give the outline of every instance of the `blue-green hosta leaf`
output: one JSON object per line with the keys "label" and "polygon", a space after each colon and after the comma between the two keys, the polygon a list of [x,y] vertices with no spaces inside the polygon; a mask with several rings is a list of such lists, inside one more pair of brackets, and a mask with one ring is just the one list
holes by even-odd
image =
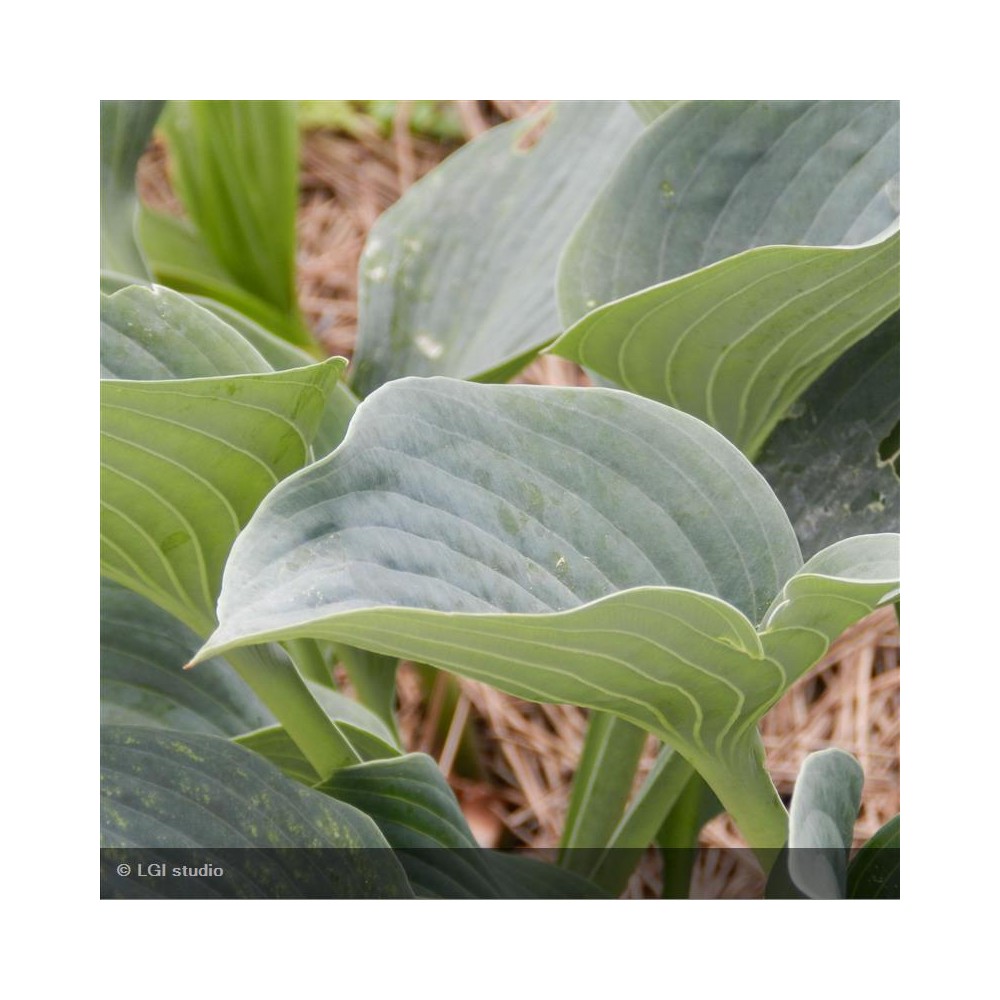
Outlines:
{"label": "blue-green hosta leaf", "polygon": [[251,344],[230,325],[187,297],[165,287],[132,285],[110,295],[101,295],[101,378],[137,380],[177,379],[267,372],[272,368]]}
{"label": "blue-green hosta leaf", "polygon": [[101,718],[103,724],[136,725],[232,737],[274,723],[273,716],[223,661],[214,659],[189,672],[182,669],[201,645],[201,639],[182,623],[137,594],[111,581],[101,580]]}
{"label": "blue-green hosta leaf", "polygon": [[532,119],[498,126],[461,149],[410,189],[403,198],[380,218],[369,235],[360,270],[360,315],[354,386],[361,396],[399,376],[444,374],[467,379],[494,370],[494,379],[513,375],[509,361],[527,364],[534,352],[561,329],[554,294],[556,266],[565,241],[641,128],[635,113],[623,102],[569,102],[544,110]]}
{"label": "blue-green hosta leaf", "polygon": [[852,859],[847,870],[847,898],[863,898],[900,899],[900,816],[898,815],[889,821],[868,841],[863,845]]}
{"label": "blue-green hosta leaf", "polygon": [[682,102],[657,119],[634,144],[573,235],[560,266],[560,301],[564,320],[572,322],[597,306],[694,271],[755,247],[791,245],[815,247],[857,245],[886,235],[898,222],[899,102],[848,101],[762,102]]}
{"label": "blue-green hosta leaf", "polygon": [[898,102],[683,102],[656,120],[637,141],[570,241],[560,267],[560,304],[566,324],[581,320],[551,348],[628,388],[691,412],[713,424],[752,457],[793,400],[841,354],[899,308],[898,170]]}
{"label": "blue-green hosta leaf", "polygon": [[794,400],[836,360],[899,307],[898,260],[899,232],[881,242],[854,248],[767,247],[751,251],[617,301],[587,314],[549,349],[595,371],[634,392],[683,409],[712,424],[753,458]]}
{"label": "blue-green hosta leaf", "polygon": [[309,444],[344,363],[340,358],[306,368],[268,374],[153,381],[102,381],[102,573],[147,597],[204,635],[211,631],[222,569],[233,540],[265,495],[285,476],[302,466],[309,457]]}
{"label": "blue-green hosta leaf", "polygon": [[241,883],[247,895],[301,895],[303,889],[333,897],[413,897],[405,876],[373,821],[353,807],[288,779],[278,769],[255,754],[219,737],[113,725],[102,730],[101,844],[107,848],[200,848],[207,864],[214,862],[213,849],[252,848],[328,848],[320,859],[309,851],[285,852],[276,861],[266,852],[247,852],[242,865],[232,871],[234,851],[225,855],[229,878]]}
{"label": "blue-green hosta leaf", "polygon": [[794,790],[789,815],[788,871],[795,886],[808,898],[837,899],[846,897],[848,858],[853,838],[853,830],[860,806],[864,775],[860,765],[851,755],[835,748],[810,754],[803,763]]}
{"label": "blue-green hosta leaf", "polygon": [[[187,296],[161,286],[126,286],[112,295],[101,295],[101,377],[150,380],[255,373],[304,367],[316,362],[314,358],[230,307],[207,298]],[[312,444],[316,457],[330,453],[343,438],[358,401],[343,382],[338,380],[328,399]]]}
{"label": "blue-green hosta leaf", "polygon": [[[313,363],[315,359],[307,352],[270,332],[258,323],[227,305],[194,295],[193,300],[215,314],[240,333],[265,359],[274,370],[284,370],[301,367]],[[317,458],[330,453],[343,439],[350,421],[358,404],[358,400],[343,381],[339,380],[329,398],[313,442],[313,451]]]}
{"label": "blue-green hosta leaf", "polygon": [[174,101],[162,122],[169,144],[173,181],[207,248],[237,284],[287,316],[297,314],[295,282],[295,225],[298,191],[298,138],[294,103],[277,101]]}
{"label": "blue-green hosta leaf", "polygon": [[[737,449],[697,419],[615,390],[485,386],[442,379],[405,379],[386,386],[360,406],[344,444],[331,456],[287,481],[267,498],[233,549],[219,604],[220,626],[199,657],[269,638],[318,637],[436,665],[530,699],[582,705],[619,716],[658,735],[700,770],[754,842],[774,847],[785,843],[784,812],[767,777],[755,722],[845,627],[897,590],[891,540],[876,536],[816,556],[799,579],[800,559],[791,526],[766,483]],[[768,630],[759,636],[753,625],[779,587]]]}
{"label": "blue-green hosta leaf", "polygon": [[163,284],[193,296],[203,296],[226,305],[278,334],[287,342],[308,344],[310,339],[303,329],[300,316],[286,313],[237,283],[214,257],[191,221],[155,212],[144,206],[139,209],[137,225],[140,243],[156,280]]}
{"label": "blue-green hosta leaf", "polygon": [[838,360],[802,397],[770,436],[756,463],[785,506],[806,556],[848,535],[865,532],[899,530],[900,483],[891,462],[880,458],[879,445],[899,423],[899,316],[898,312]]}
{"label": "blue-green hosta leaf", "polygon": [[150,275],[136,240],[136,215],[138,203],[135,192],[135,175],[138,162],[149,140],[164,103],[160,101],[101,101],[101,269],[142,280]]}
{"label": "blue-green hosta leaf", "polygon": [[350,803],[373,819],[396,852],[415,890],[420,896],[446,898],[584,898],[604,895],[597,887],[572,874],[532,859],[502,855],[478,847],[452,791],[434,761],[426,755],[413,753],[390,760],[374,761],[337,771],[321,788],[339,801]]}
{"label": "blue-green hosta leaf", "polygon": [[681,102],[677,101],[649,101],[633,100],[628,102],[644,124],[649,125],[667,111]]}

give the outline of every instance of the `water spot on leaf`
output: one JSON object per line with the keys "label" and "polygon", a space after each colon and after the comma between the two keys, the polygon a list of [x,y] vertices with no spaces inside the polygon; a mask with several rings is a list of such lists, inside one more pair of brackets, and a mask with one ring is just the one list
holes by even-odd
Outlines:
{"label": "water spot on leaf", "polygon": [[418,351],[430,360],[434,360],[440,357],[443,353],[445,349],[444,345],[425,332],[420,332],[414,338],[414,343]]}

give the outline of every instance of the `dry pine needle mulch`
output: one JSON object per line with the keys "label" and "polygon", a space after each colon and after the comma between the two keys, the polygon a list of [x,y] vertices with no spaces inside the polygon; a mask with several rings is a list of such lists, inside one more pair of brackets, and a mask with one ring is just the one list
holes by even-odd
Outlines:
{"label": "dry pine needle mulch", "polygon": [[[449,712],[442,717],[440,702],[411,666],[404,664],[399,677],[400,726],[407,747],[433,753],[447,774],[480,842],[548,849],[557,845],[587,724],[587,712],[572,706],[532,704],[472,681],[458,680]],[[328,352],[351,357],[357,328],[357,271],[367,232],[381,213],[455,148],[410,134],[407,102],[400,102],[392,135],[382,136],[374,129],[352,137],[319,130],[306,135],[301,157],[298,270],[299,297],[304,316]],[[831,746],[854,753],[865,771],[865,787],[855,842],[862,842],[899,811],[899,628],[892,608],[879,611],[850,629],[815,667],[788,692],[763,721],[761,728],[771,774],[780,793],[787,798],[806,754]],[[745,845],[733,823],[724,814],[707,824],[700,837],[703,850],[692,881],[692,895],[710,898],[760,895],[761,873],[745,853],[725,850]],[[164,149],[155,142],[139,164],[139,195],[154,208],[172,213],[182,210],[170,190]],[[547,103],[539,101],[461,101],[457,105],[468,139],[500,121],[528,114]],[[586,385],[586,375],[566,360],[549,356],[536,360],[517,380],[537,384]],[[659,895],[659,858],[650,850],[624,895],[639,898]],[[460,745],[471,732],[482,766],[478,775],[462,775]],[[656,744],[650,739],[644,767],[650,766]]]}

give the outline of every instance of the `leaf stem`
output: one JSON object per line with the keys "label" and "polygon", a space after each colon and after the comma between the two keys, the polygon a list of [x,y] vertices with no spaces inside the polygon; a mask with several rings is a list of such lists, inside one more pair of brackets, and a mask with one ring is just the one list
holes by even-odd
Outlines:
{"label": "leaf stem", "polygon": [[300,638],[287,640],[283,644],[284,648],[302,676],[307,680],[317,683],[329,688],[335,688],[331,671],[327,666],[317,642],[313,639]]}
{"label": "leaf stem", "polygon": [[788,838],[788,814],[764,765],[764,749],[758,733],[754,732],[751,740],[737,746],[725,765],[713,758],[696,761],[694,765],[715,793],[725,809],[731,816],[753,850],[765,873],[769,872]]}
{"label": "leaf stem", "polygon": [[230,651],[225,656],[240,676],[272,712],[322,779],[328,778],[338,768],[358,763],[358,757],[335,724],[317,702],[293,663],[265,646],[251,646]]}

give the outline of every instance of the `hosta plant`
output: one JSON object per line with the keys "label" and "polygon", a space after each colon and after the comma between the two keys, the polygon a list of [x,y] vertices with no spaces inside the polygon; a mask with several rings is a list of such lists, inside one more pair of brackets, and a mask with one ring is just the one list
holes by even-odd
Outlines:
{"label": "hosta plant", "polygon": [[[770,895],[891,895],[898,822],[848,862],[863,775],[851,757],[833,750],[808,759],[788,813],[766,770],[758,721],[853,622],[898,597],[898,538],[895,527],[896,472],[879,446],[894,424],[891,353],[898,350],[898,111],[892,102],[573,103],[491,131],[418,183],[372,230],[361,266],[361,330],[354,364],[307,354],[287,278],[295,215],[287,210],[291,105],[192,101],[169,108],[165,132],[191,222],[135,222],[134,167],[160,107],[109,102],[102,111],[102,600],[103,842],[109,894],[202,894],[372,896],[594,896],[618,894],[646,845],[689,847],[706,815],[728,810],[770,877]],[[400,657],[536,701],[570,703],[592,711],[559,856],[549,862],[479,848],[435,761],[400,746],[391,698]],[[591,389],[501,385],[546,346],[615,381]],[[186,883],[116,875],[134,848],[186,852],[207,871]],[[846,420],[856,429],[838,482],[817,475]],[[661,743],[653,771],[630,793],[647,733]],[[347,668],[359,701],[334,689],[332,662]],[[793,427],[804,412],[817,425],[816,448]],[[884,390],[853,388],[881,363]],[[236,167],[281,151],[270,170]],[[791,465],[808,488],[793,493]],[[222,891],[208,868],[229,872]],[[794,493],[794,522],[781,501]]]}

